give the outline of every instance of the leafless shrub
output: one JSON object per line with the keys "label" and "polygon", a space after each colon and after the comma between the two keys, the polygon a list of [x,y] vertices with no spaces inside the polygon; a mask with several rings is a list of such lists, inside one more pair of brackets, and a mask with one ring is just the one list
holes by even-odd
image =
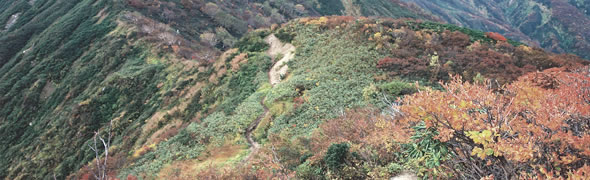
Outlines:
{"label": "leafless shrub", "polygon": [[[97,169],[92,172],[96,180],[108,180],[107,167],[108,156],[112,135],[112,121],[110,121],[110,122],[107,133],[107,138],[106,140],[102,137],[98,131],[94,132],[93,140],[92,138],[93,144],[91,145],[89,144],[90,149],[95,152],[96,168]],[[99,147],[101,142],[104,149],[104,158],[101,158],[101,154],[99,152]]]}

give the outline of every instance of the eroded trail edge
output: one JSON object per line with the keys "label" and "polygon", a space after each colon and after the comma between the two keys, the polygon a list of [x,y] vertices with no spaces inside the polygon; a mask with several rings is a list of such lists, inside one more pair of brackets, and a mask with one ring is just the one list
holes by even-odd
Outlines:
{"label": "eroded trail edge", "polygon": [[296,48],[292,44],[288,43],[282,43],[274,34],[270,34],[265,40],[270,46],[269,50],[267,52],[274,60],[279,54],[283,55],[281,59],[275,63],[269,72],[269,81],[273,86],[281,82],[281,76],[285,76],[287,73],[288,67],[287,63],[295,56],[295,52]]}

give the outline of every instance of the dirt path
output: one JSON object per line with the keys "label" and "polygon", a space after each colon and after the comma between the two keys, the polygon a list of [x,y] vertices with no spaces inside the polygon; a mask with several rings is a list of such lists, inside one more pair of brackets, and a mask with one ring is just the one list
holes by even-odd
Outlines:
{"label": "dirt path", "polygon": [[412,173],[408,172],[405,172],[395,177],[390,178],[390,180],[417,180],[418,178],[417,176]]}
{"label": "dirt path", "polygon": [[294,57],[296,48],[292,44],[288,43],[283,44],[274,34],[270,34],[264,41],[271,45],[267,52],[274,60],[278,54],[283,54],[282,58],[273,65],[269,72],[269,76],[270,82],[273,86],[277,84],[281,81],[281,76],[286,75],[288,68],[286,63]]}
{"label": "dirt path", "polygon": [[[277,57],[278,54],[283,54],[282,59],[275,63],[268,73],[269,81],[273,87],[281,81],[280,77],[286,75],[288,67],[285,63],[289,61],[294,57],[295,47],[291,44],[288,43],[284,44],[273,34],[271,34],[264,40],[271,46],[267,52],[273,59]],[[269,114],[269,110],[264,104],[265,97],[260,102],[265,112],[258,116],[256,120],[251,123],[247,128],[244,134],[247,141],[250,146],[250,152],[242,162],[242,166],[246,163],[251,159],[253,155],[257,153],[260,148],[260,144],[253,140],[252,136],[252,132],[256,129],[261,120]]]}
{"label": "dirt path", "polygon": [[253,140],[252,136],[252,132],[256,129],[258,125],[265,116],[269,113],[269,109],[263,103],[265,99],[264,97],[260,102],[264,109],[264,113],[258,116],[256,120],[249,125],[244,134],[245,137],[247,141],[250,146],[250,152],[242,162],[242,164],[244,164],[248,162],[252,157],[252,155],[256,154],[260,148],[260,144]]}

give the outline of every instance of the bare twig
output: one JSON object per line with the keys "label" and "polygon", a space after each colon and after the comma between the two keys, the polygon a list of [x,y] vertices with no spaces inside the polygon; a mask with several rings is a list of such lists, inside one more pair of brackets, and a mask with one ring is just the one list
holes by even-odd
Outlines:
{"label": "bare twig", "polygon": [[392,120],[399,116],[403,116],[403,114],[400,110],[400,104],[397,102],[393,102],[388,99],[385,94],[382,93],[383,99],[382,97],[381,101],[386,104],[388,108],[384,111],[386,114],[390,116]]}
{"label": "bare twig", "polygon": [[[88,145],[91,150],[95,152],[96,166],[96,171],[92,172],[96,180],[104,180],[108,179],[107,170],[108,152],[110,147],[112,135],[112,119],[109,124],[108,130],[107,133],[107,139],[102,138],[102,137],[98,131],[94,132],[93,141],[93,145]],[[101,155],[99,153],[98,142],[99,140],[102,144],[104,149],[104,159],[101,159]]]}

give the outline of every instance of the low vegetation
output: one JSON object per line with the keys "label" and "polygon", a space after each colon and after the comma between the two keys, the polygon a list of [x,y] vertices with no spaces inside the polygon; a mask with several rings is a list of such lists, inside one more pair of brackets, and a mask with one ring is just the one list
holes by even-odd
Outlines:
{"label": "low vegetation", "polygon": [[[317,179],[385,179],[408,172],[424,178],[537,178],[582,176],[588,172],[588,124],[587,69],[579,69],[589,63],[576,56],[551,54],[493,34],[421,20],[335,16],[292,19],[303,16],[341,14],[347,8],[342,1],[198,1],[194,0],[168,1],[126,1],[85,0],[74,2],[55,0],[0,2],[0,22],[17,13],[21,13],[11,28],[0,32],[0,108],[0,178],[13,179],[93,179],[93,172],[106,171],[105,176],[123,179],[195,179],[201,177],[228,179],[276,178]],[[277,85],[270,85],[268,72],[278,59],[267,54],[270,46],[263,40],[271,34],[296,47],[294,58],[288,62],[288,71]],[[396,0],[389,4],[384,1],[350,1],[365,14],[405,18],[430,18]],[[94,145],[96,134],[109,134],[108,155],[101,145]],[[261,147],[254,152],[245,134],[250,134]],[[248,129],[256,120],[261,120],[256,129]],[[383,9],[379,3],[398,11]],[[97,159],[106,160],[96,168]]]}
{"label": "low vegetation", "polygon": [[[584,140],[588,132],[586,128],[587,95],[587,70],[580,69],[586,62],[574,56],[555,55],[521,45],[516,47],[502,40],[476,38],[457,30],[431,30],[431,26],[415,29],[419,21],[356,19],[346,17],[307,18],[289,23],[282,28],[296,35],[292,42],[297,47],[296,56],[289,66],[291,70],[283,82],[266,92],[265,104],[271,107],[285,105],[284,101],[293,101],[293,107],[274,114],[261,141],[263,146],[255,161],[237,169],[203,170],[201,176],[239,178],[256,177],[261,178],[334,179],[385,179],[408,171],[424,178],[517,178],[582,177],[588,170]],[[468,65],[488,62],[475,59],[446,63],[446,59],[469,56],[470,52],[480,58],[502,59],[521,70],[508,75],[497,73],[508,66]],[[343,50],[354,44],[354,52]],[[431,73],[443,70],[438,77]],[[559,98],[563,95],[573,98]]]}

